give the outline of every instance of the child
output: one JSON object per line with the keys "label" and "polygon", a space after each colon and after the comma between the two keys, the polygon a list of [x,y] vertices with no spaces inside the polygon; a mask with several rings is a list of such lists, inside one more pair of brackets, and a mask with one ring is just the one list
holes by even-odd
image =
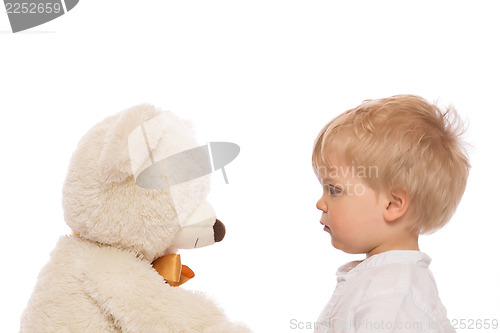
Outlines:
{"label": "child", "polygon": [[334,247],[350,254],[366,253],[366,259],[347,263],[337,270],[337,286],[331,299],[324,309],[315,325],[316,332],[455,332],[448,320],[446,310],[439,298],[435,281],[428,267],[432,258],[419,250],[418,235],[431,233],[443,227],[452,216],[464,192],[470,166],[461,136],[464,127],[452,106],[445,113],[419,96],[400,95],[387,98],[367,101],[335,118],[323,128],[316,139],[312,158],[314,171],[323,187],[323,193],[316,206],[322,213],[320,222],[329,234]]}

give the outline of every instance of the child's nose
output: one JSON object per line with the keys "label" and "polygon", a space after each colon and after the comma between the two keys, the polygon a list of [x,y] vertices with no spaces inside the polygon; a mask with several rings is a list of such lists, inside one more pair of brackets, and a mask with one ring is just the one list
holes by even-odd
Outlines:
{"label": "child's nose", "polygon": [[326,206],[323,201],[322,199],[324,198],[320,198],[317,202],[316,204],[316,208],[321,211],[326,212]]}

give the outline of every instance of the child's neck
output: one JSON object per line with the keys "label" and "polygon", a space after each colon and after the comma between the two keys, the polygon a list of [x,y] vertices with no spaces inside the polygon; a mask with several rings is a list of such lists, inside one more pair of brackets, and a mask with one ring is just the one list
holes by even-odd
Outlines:
{"label": "child's neck", "polygon": [[418,235],[413,234],[409,234],[401,237],[397,237],[394,241],[390,242],[385,242],[374,248],[366,254],[366,258],[367,258],[373,255],[379,254],[387,251],[394,250],[411,250],[420,251],[418,243]]}

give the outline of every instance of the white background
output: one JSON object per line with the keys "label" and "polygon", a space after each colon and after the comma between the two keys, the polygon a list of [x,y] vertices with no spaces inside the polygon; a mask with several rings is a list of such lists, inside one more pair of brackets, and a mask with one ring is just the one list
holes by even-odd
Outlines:
{"label": "white background", "polygon": [[[6,13],[0,13],[1,211],[1,332],[13,332],[19,329],[19,318],[31,294],[39,272],[60,235],[68,233],[61,206],[61,190],[71,154],[84,133],[102,118],[139,103],[148,102],[193,120],[202,140],[235,142],[241,146],[240,156],[226,167],[230,185],[225,185],[220,171],[213,174],[213,191],[209,197],[227,228],[226,240],[212,247],[182,252],[184,261],[198,276],[186,284],[186,288],[206,291],[224,307],[231,318],[245,322],[257,332],[283,332],[308,331],[291,329],[290,321],[314,322],[334,289],[336,268],[347,261],[362,259],[363,255],[347,255],[333,248],[319,221],[320,215],[314,206],[322,190],[310,167],[312,143],[319,130],[329,119],[367,99],[407,93],[420,95],[443,106],[452,103],[470,125],[466,138],[474,147],[470,154],[472,166],[466,193],[454,217],[445,228],[420,240],[420,249],[432,257],[431,266],[450,320],[500,319],[500,277],[497,252],[499,240],[498,189],[500,54],[498,44],[500,28],[497,2],[383,1],[154,1],[82,0],[73,10],[58,19],[22,33],[12,34]],[[467,329],[462,332],[494,332],[490,330]]]}

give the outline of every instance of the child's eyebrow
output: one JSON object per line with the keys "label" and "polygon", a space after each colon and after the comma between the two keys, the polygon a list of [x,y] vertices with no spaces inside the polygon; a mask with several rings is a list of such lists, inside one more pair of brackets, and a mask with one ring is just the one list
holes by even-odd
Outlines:
{"label": "child's eyebrow", "polygon": [[321,184],[325,184],[329,183],[330,184],[334,184],[339,182],[339,179],[336,177],[327,177],[325,178],[320,178],[319,180]]}

